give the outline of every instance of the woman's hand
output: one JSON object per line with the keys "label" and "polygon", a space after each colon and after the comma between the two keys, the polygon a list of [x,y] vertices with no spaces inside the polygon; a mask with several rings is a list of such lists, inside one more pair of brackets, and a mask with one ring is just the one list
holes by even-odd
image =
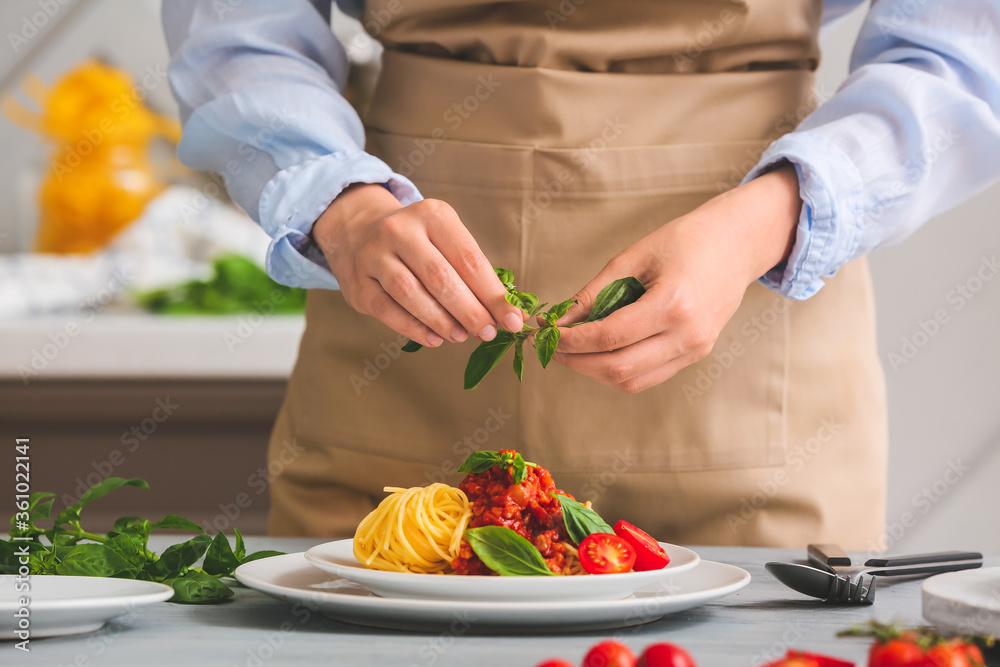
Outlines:
{"label": "woman's hand", "polygon": [[578,301],[558,324],[563,325],[585,320],[599,289],[615,279],[632,275],[641,281],[648,291],[635,303],[611,314],[604,320],[563,330],[554,359],[570,368],[605,384],[632,394],[662,383],[683,369],[708,355],[721,331],[738,308],[748,285],[772,268],[785,262],[792,246],[802,204],[794,166],[785,165],[742,186],[714,198],[692,212],[672,221],[617,255],[575,297]]}
{"label": "woman's hand", "polygon": [[373,316],[397,332],[429,347],[436,347],[446,340],[457,342],[465,340],[470,332],[482,340],[492,340],[497,334],[496,323],[515,331],[522,327],[524,314],[504,299],[505,290],[488,260],[452,208],[440,200],[427,199],[402,207],[396,198],[381,185],[354,184],[340,194],[314,225],[312,236],[326,258],[348,304],[358,312]]}

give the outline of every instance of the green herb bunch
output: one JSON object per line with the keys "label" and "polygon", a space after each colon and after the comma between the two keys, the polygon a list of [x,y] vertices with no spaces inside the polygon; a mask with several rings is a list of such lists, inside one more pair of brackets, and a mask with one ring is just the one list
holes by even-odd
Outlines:
{"label": "green herb bunch", "polygon": [[[542,367],[546,368],[555,353],[561,334],[556,322],[565,315],[576,300],[570,299],[554,305],[545,312],[541,311],[548,303],[538,304],[539,298],[536,294],[518,291],[515,285],[513,272],[508,269],[494,267],[495,272],[506,290],[505,297],[509,303],[528,313],[530,317],[539,316],[543,323],[537,327],[525,324],[520,331],[512,332],[500,329],[493,340],[482,342],[472,353],[465,371],[464,388],[468,390],[477,387],[486,375],[495,368],[510,348],[514,348],[513,367],[518,379],[522,381],[524,362],[523,344],[532,333],[537,356]],[[584,322],[574,323],[570,327],[603,319],[617,310],[635,302],[646,290],[636,277],[626,277],[614,281],[601,290],[595,300],[588,318]],[[422,345],[411,340],[402,349],[407,352],[415,352],[421,349]]]}
{"label": "green herb bunch", "polygon": [[[18,574],[23,553],[27,553],[27,564],[31,574],[111,577],[159,582],[169,585],[174,589],[173,602],[196,604],[219,603],[235,594],[220,578],[231,576],[240,564],[282,553],[275,551],[259,551],[248,555],[241,532],[235,530],[235,550],[221,531],[212,539],[197,523],[176,515],[169,515],[154,523],[136,516],[123,517],[114,522],[112,530],[103,535],[87,532],[81,525],[81,511],[85,506],[121,487],[150,488],[145,479],[110,477],[89,488],[76,503],[69,505],[53,518],[52,510],[56,494],[49,492],[35,492],[18,504],[18,511],[11,520],[10,541],[0,540],[0,574]],[[147,545],[152,530],[178,530],[197,533],[195,537],[167,548],[158,556],[150,551]],[[52,525],[46,529],[36,524],[43,520],[52,520]],[[202,567],[194,566],[204,555]]]}

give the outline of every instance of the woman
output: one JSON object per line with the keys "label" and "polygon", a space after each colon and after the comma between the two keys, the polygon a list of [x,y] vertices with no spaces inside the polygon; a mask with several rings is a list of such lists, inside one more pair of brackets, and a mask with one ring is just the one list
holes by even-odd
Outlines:
{"label": "woman", "polygon": [[[310,288],[306,332],[268,454],[282,472],[273,479],[271,529],[276,534],[345,535],[378,503],[383,485],[419,485],[449,479],[470,450],[513,448],[552,470],[561,487],[595,503],[604,516],[629,519],[662,539],[692,543],[796,546],[818,541],[871,549],[883,530],[887,447],[884,382],[875,347],[873,300],[865,253],[906,236],[927,218],[983,188],[998,176],[998,46],[987,27],[1000,25],[995,4],[979,2],[876,3],[867,18],[845,87],[798,125],[818,105],[812,93],[819,26],[860,2],[815,0],[491,2],[453,0],[341,2],[387,50],[364,126],[341,95],[348,62],[329,29],[329,2],[173,0],[164,4],[173,85],[186,124],[179,155],[190,166],[222,172],[232,195],[273,237],[267,268],[278,281]],[[508,304],[491,265],[513,269],[518,286],[551,301],[579,299],[561,323],[584,320],[597,290],[614,279],[634,274],[649,290],[639,301],[600,322],[563,330],[555,364],[543,371],[528,363],[523,384],[502,367],[473,391],[462,391],[462,371],[474,343],[520,327],[525,314]],[[434,349],[401,356],[398,348],[408,337]],[[942,150],[939,138],[948,131],[959,136]]]}

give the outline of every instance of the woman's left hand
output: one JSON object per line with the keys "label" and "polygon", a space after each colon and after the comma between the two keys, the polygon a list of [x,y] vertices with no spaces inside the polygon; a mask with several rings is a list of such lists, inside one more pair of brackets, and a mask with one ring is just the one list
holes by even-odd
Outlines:
{"label": "woman's left hand", "polygon": [[710,353],[719,334],[736,311],[749,284],[772,268],[785,262],[793,244],[802,203],[794,166],[787,164],[744,185],[716,197],[690,213],[673,220],[612,258],[601,272],[574,296],[578,301],[559,322],[561,326],[586,319],[599,289],[616,279],[635,275],[648,290],[636,303],[615,312],[602,321],[562,329],[555,360],[573,370],[630,394],[658,385]]}

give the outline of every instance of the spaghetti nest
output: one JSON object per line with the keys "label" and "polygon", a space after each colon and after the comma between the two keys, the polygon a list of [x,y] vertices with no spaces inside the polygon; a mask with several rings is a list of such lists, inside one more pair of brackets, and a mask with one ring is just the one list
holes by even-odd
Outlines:
{"label": "spaghetti nest", "polygon": [[353,549],[355,557],[368,569],[421,573],[446,573],[451,571],[451,562],[458,554],[464,531],[471,516],[471,508],[466,494],[460,489],[439,482],[425,487],[402,488],[385,486],[384,491],[391,493],[359,525],[354,538]]}

